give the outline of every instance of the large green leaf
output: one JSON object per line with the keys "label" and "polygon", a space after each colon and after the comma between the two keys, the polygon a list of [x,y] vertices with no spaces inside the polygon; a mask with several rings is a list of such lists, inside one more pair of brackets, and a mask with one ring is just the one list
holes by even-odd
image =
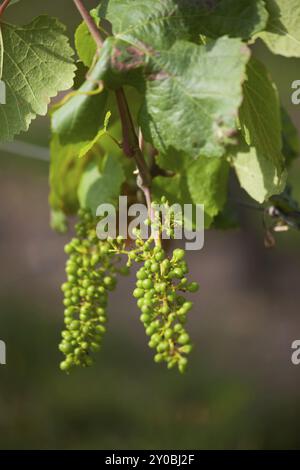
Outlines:
{"label": "large green leaf", "polygon": [[[247,68],[247,79],[244,85],[244,100],[240,110],[240,119],[241,131],[246,143],[249,148],[244,146],[234,159],[234,163],[242,186],[249,192],[249,194],[260,202],[273,194],[279,193],[285,185],[286,175],[284,158],[282,154],[281,124],[280,107],[277,91],[274,84],[271,80],[263,64],[252,58]],[[255,171],[257,171],[257,177],[255,177]]]}
{"label": "large green leaf", "polygon": [[229,165],[225,159],[213,159],[201,156],[194,162],[190,164],[186,170],[188,187],[193,201],[196,204],[204,204],[205,214],[212,220],[223,208],[227,198],[228,186]]}
{"label": "large green leaf", "polygon": [[207,7],[207,14],[200,18],[199,19],[199,27],[201,27],[201,33],[207,36],[216,38],[224,35],[228,35],[231,37],[239,37],[247,39],[259,32],[265,29],[269,15],[267,11],[263,0],[221,0],[219,1],[211,2],[211,7]]}
{"label": "large green leaf", "polygon": [[193,39],[198,41],[200,33],[212,37],[219,37],[225,35],[237,37],[248,38],[253,34],[262,30],[266,25],[268,15],[263,0],[198,0],[194,1],[184,0],[140,0],[134,2],[134,9],[132,5],[132,0],[112,0],[102,2],[100,13],[113,23],[113,31],[115,35],[131,43],[137,41],[148,44],[152,43],[155,48],[170,47],[176,39]]}
{"label": "large green leaf", "polygon": [[152,74],[148,78],[146,85],[146,98],[140,117],[140,123],[147,139],[151,140],[158,149],[166,153],[169,147],[173,147],[194,157],[203,154],[210,157],[221,156],[224,152],[224,147],[229,141],[236,128],[236,118],[242,99],[242,83],[245,77],[245,69],[249,56],[248,49],[237,39],[222,38],[206,46],[199,46],[183,41],[176,42],[171,49],[151,54],[150,61],[152,68]]}
{"label": "large green leaf", "polygon": [[205,1],[175,0],[151,0],[135,0],[133,9],[132,0],[111,0],[102,2],[99,12],[100,16],[104,17],[112,23],[113,27],[113,33],[116,37],[136,46],[143,46],[155,49],[162,49],[170,47],[177,39],[196,39],[200,32],[198,21],[209,11]]}
{"label": "large green leaf", "polygon": [[111,155],[106,157],[102,163],[101,168],[94,162],[90,163],[84,172],[82,176],[78,190],[78,195],[81,207],[90,209],[95,215],[97,207],[101,204],[116,204],[123,183],[125,178],[123,168],[120,161],[117,157]]}
{"label": "large green leaf", "polygon": [[261,37],[273,53],[289,57],[300,57],[300,4],[299,0],[266,0],[267,8],[269,12],[270,16],[266,31],[259,33],[259,37]]}
{"label": "large green leaf", "polygon": [[23,27],[16,26],[1,22],[0,57],[3,53],[3,64],[2,79],[6,85],[6,104],[0,106],[0,141],[12,140],[15,135],[27,130],[32,120],[38,115],[45,115],[50,98],[56,95],[60,91],[72,87],[75,68],[72,59],[73,52],[68,43],[68,39],[64,34],[64,27],[54,18],[42,16],[35,19],[29,24]]}
{"label": "large green leaf", "polygon": [[[153,179],[152,184],[152,191],[153,199],[158,203],[163,196],[167,198],[168,202],[172,205],[173,204],[180,204],[183,211],[184,204],[193,204],[188,188],[186,175],[182,172],[170,177],[158,176]],[[189,219],[185,213],[184,223],[187,229],[192,228],[193,224],[193,220]]]}
{"label": "large green leaf", "polygon": [[[164,194],[171,203],[190,204],[203,204],[205,215],[205,227],[209,228],[215,216],[222,210],[227,198],[229,164],[223,159],[214,159],[201,156],[196,161],[183,155],[175,154],[177,174],[171,177],[157,176],[153,182],[153,192],[157,200]],[[166,169],[175,169],[169,157],[159,155],[157,160],[160,165]]]}
{"label": "large green leaf", "polygon": [[112,0],[103,4],[100,13],[113,23],[114,38],[108,38],[105,42],[100,57],[106,82],[110,87],[117,87],[125,83],[131,84],[145,93],[145,101],[140,114],[140,124],[147,140],[152,141],[157,148],[167,154],[169,146],[195,157],[201,154],[209,156],[222,156],[224,149],[236,127],[235,121],[242,98],[242,83],[245,77],[245,67],[249,57],[249,51],[240,39],[223,38],[204,46],[185,41],[197,38],[198,43],[201,30],[199,22],[203,15],[207,16],[210,10],[206,1],[169,0],[148,2],[144,0],[136,1],[134,10],[131,1]]}

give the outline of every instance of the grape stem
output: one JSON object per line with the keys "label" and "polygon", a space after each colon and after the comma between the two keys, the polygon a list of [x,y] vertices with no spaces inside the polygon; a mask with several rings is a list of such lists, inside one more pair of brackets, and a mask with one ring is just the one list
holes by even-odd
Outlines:
{"label": "grape stem", "polygon": [[98,29],[96,24],[88,11],[83,4],[81,0],[73,0],[75,4],[76,7],[81,15],[89,30],[97,46],[99,52],[102,46],[104,41]]}
{"label": "grape stem", "polygon": [[[138,138],[130,111],[127,99],[123,88],[121,87],[114,92],[115,94],[117,103],[122,127],[123,141],[122,147],[125,155],[134,159],[137,167],[138,173],[137,183],[143,192],[144,194],[148,210],[150,220],[154,223],[154,210],[151,203],[151,174],[139,144],[144,140]],[[98,28],[92,17],[83,4],[82,0],[73,0],[78,10],[86,24],[96,44],[99,52],[102,46],[104,41]],[[155,243],[160,245],[160,241],[156,238]],[[107,32],[108,36],[111,33]]]}
{"label": "grape stem", "polygon": [[0,18],[9,4],[11,0],[4,0],[0,7]]}

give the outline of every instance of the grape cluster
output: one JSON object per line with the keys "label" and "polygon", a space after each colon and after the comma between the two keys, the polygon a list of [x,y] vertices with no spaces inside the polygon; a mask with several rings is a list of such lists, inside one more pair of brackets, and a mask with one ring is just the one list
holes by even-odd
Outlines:
{"label": "grape cluster", "polygon": [[[116,266],[119,259],[112,248],[112,240],[99,241],[96,234],[96,224],[91,213],[85,210],[79,210],[80,221],[76,226],[76,237],[72,239],[70,243],[65,246],[65,251],[68,255],[66,266],[67,281],[61,286],[64,294],[64,315],[65,329],[62,333],[62,340],[59,346],[60,351],[66,356],[64,361],[60,363],[60,368],[65,371],[69,371],[74,366],[90,366],[93,362],[92,354],[100,349],[103,336],[106,330],[107,316],[106,310],[109,291],[115,290],[116,284],[116,273],[126,274],[129,268]],[[121,248],[123,241],[120,237],[113,243]]]}
{"label": "grape cluster", "polygon": [[188,271],[187,263],[184,259],[185,254],[184,250],[178,248],[173,251],[172,258],[167,256],[161,246],[153,246],[153,240],[144,241],[137,239],[137,244],[140,252],[134,256],[136,261],[142,261],[143,265],[137,273],[136,287],[133,294],[141,311],[140,320],[144,325],[146,332],[150,339],[149,346],[157,351],[153,359],[158,363],[165,361],[169,369],[177,366],[180,372],[184,372],[187,365],[187,355],[192,349],[190,338],[184,327],[188,313],[192,307],[192,302],[188,300],[181,294],[187,292],[196,292],[200,286],[195,282],[189,283],[186,275]]}

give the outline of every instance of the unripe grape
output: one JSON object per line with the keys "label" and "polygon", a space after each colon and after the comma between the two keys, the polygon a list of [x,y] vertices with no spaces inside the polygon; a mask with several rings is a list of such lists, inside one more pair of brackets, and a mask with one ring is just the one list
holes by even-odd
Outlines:
{"label": "unripe grape", "polygon": [[150,269],[152,273],[158,272],[160,268],[159,269],[159,264],[157,262],[153,262],[151,265]]}
{"label": "unripe grape", "polygon": [[141,315],[140,314],[140,318],[141,322],[145,323],[149,322],[150,318],[150,316],[144,313]]}
{"label": "unripe grape", "polygon": [[172,338],[173,334],[173,330],[171,328],[167,328],[164,333],[164,336],[167,340],[168,339]]}
{"label": "unripe grape", "polygon": [[136,288],[133,292],[133,296],[136,298],[141,298],[144,294],[144,290],[140,288]]}
{"label": "unripe grape", "polygon": [[158,353],[158,355],[157,353],[154,357],[154,361],[157,363],[159,363],[163,361],[163,355]]}
{"label": "unripe grape", "polygon": [[187,286],[187,290],[190,292],[194,292],[193,293],[198,291],[199,289],[199,284],[197,282],[193,282],[191,283]]}
{"label": "unripe grape", "polygon": [[69,363],[66,361],[62,361],[60,364],[60,369],[63,371],[67,371],[69,370],[71,366],[70,363]]}
{"label": "unripe grape", "polygon": [[183,259],[185,255],[185,253],[183,249],[178,248],[174,250],[173,253],[172,259],[175,261],[179,261]]}
{"label": "unripe grape", "polygon": [[183,333],[179,336],[178,341],[178,343],[183,345],[189,342],[189,335],[185,333]]}
{"label": "unripe grape", "polygon": [[77,320],[73,320],[70,325],[70,329],[73,330],[78,330],[80,326],[80,322]]}
{"label": "unripe grape", "polygon": [[179,279],[183,277],[183,272],[181,268],[175,268],[173,271],[175,277]]}
{"label": "unripe grape", "polygon": [[142,287],[145,289],[151,289],[153,285],[153,284],[152,280],[148,278],[148,279],[143,280],[142,283]]}
{"label": "unripe grape", "polygon": [[168,349],[169,345],[167,341],[163,341],[159,343],[157,347],[157,351],[160,353],[164,352]]}

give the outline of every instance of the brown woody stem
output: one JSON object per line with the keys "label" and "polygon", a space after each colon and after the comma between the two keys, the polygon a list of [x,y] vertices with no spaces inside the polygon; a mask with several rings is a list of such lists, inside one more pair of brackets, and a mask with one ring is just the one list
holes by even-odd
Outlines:
{"label": "brown woody stem", "polygon": [[9,4],[11,0],[4,0],[0,7],[0,18]]}
{"label": "brown woody stem", "polygon": [[[126,96],[122,87],[121,87],[115,91],[115,93],[122,127],[123,143],[122,147],[126,156],[134,158],[138,172],[138,185],[143,191],[147,204],[149,216],[153,222],[154,212],[151,203],[151,175],[143,154],[139,144],[139,139],[136,132]],[[76,6],[87,26],[98,47],[98,50],[100,50],[104,42],[100,32],[91,16],[83,4],[82,0],[73,0]]]}
{"label": "brown woody stem", "polygon": [[85,7],[81,0],[73,0],[78,10],[86,24],[97,46],[98,50],[100,50],[104,42],[95,22],[88,11]]}

